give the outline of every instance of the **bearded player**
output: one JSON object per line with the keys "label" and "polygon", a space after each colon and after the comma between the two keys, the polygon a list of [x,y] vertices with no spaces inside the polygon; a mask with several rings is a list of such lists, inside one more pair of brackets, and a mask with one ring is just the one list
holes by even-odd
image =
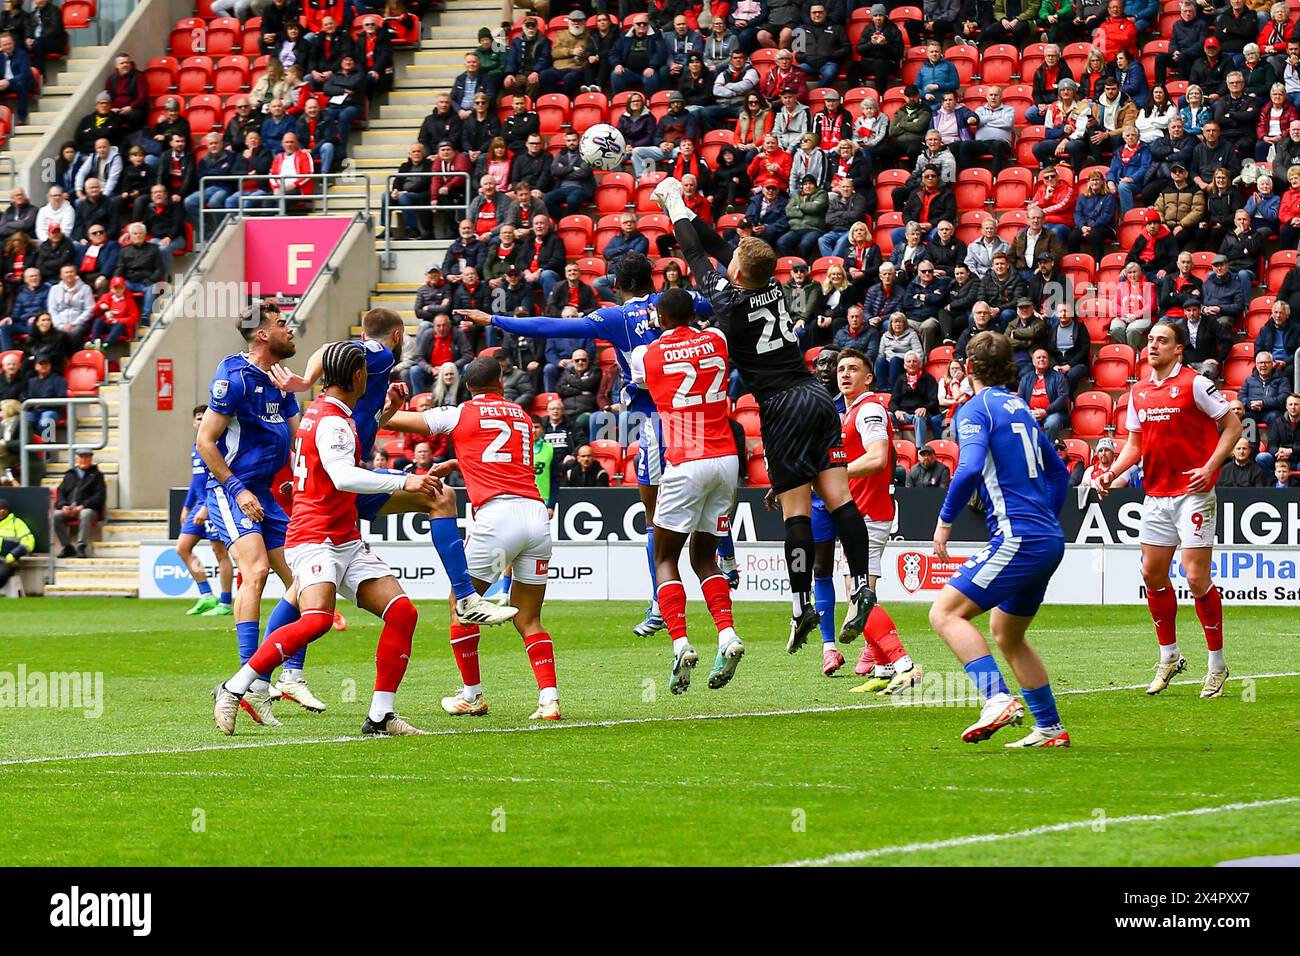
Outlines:
{"label": "bearded player", "polygon": [[[726,336],[731,361],[759,404],[761,431],[769,477],[785,518],[785,551],[792,598],[792,622],[787,648],[799,646],[821,621],[811,596],[813,564],[812,495],[814,489],[826,504],[835,533],[843,545],[852,578],[845,620],[839,638],[846,641],[861,633],[876,598],[868,579],[869,540],[861,514],[849,493],[839,416],[826,390],[808,371],[785,304],[784,291],[775,278],[776,253],[767,243],[752,236],[741,240],[734,253],[710,224],[698,218],[682,199],[680,182],[670,176],[658,185],[652,195],[673,221],[674,235],[701,291],[710,299],[714,324]],[[710,256],[724,264],[725,273],[715,268]]]}
{"label": "bearded player", "polygon": [[[461,470],[473,509],[472,527],[465,546],[469,572],[477,592],[482,595],[504,572],[511,575],[510,601],[517,612],[512,620],[522,639],[539,688],[539,706],[530,719],[560,720],[553,645],[540,620],[552,550],[548,513],[537,488],[532,461],[532,420],[524,409],[503,397],[500,364],[492,357],[479,357],[467,364],[463,380],[473,397],[459,406],[435,408],[422,412],[397,412],[381,421],[395,430],[418,434],[449,434],[457,454],[454,467]],[[479,639],[476,633],[452,642],[464,685],[460,693],[442,700],[443,709],[453,716],[487,714],[488,706],[482,692],[478,656]]]}
{"label": "bearded player", "polygon": [[[350,341],[329,344],[321,356],[324,391],[310,406],[297,431],[293,456],[294,512],[288,527],[286,558],[291,563],[300,611],[300,618],[275,629],[240,670],[217,689],[214,719],[223,733],[233,735],[241,698],[256,680],[308,644],[331,630],[337,595],[342,594],[384,622],[376,654],[376,682],[368,715],[361,728],[364,735],[414,735],[423,733],[395,713],[395,696],[408,665],[418,614],[390,569],[363,544],[358,528],[357,495],[405,492],[433,495],[442,490],[437,477],[382,474],[363,469],[352,408],[367,390],[366,354]],[[391,396],[400,403],[400,392]]]}
{"label": "bearded player", "polygon": [[[895,504],[891,494],[894,466],[893,425],[881,398],[870,389],[875,380],[870,361],[865,354],[853,347],[839,351],[837,370],[838,385],[846,405],[842,420],[842,432],[850,491],[864,519],[870,544],[869,561],[869,580],[873,592],[881,573],[883,555],[895,515]],[[914,685],[922,678],[921,668],[915,665],[901,643],[894,621],[883,607],[876,603],[869,613],[863,632],[872,664],[869,680],[851,690],[858,692],[877,692],[879,696],[893,696]]]}
{"label": "bearded player", "polygon": [[1097,479],[1098,494],[1105,496],[1116,479],[1141,459],[1145,495],[1139,536],[1142,552],[1142,574],[1161,655],[1147,692],[1150,696],[1162,692],[1186,666],[1176,635],[1177,601],[1169,573],[1176,550],[1181,546],[1181,560],[1205,636],[1209,659],[1200,694],[1201,698],[1221,697],[1229,672],[1223,656],[1223,615],[1220,591],[1210,578],[1216,523],[1217,503],[1214,488],[1220,469],[1242,434],[1242,423],[1212,382],[1181,362],[1188,337],[1183,325],[1161,322],[1148,332],[1149,378],[1132,386],[1127,416],[1128,440],[1116,460]]}
{"label": "bearded player", "polygon": [[727,342],[718,329],[694,329],[695,310],[691,296],[682,289],[665,289],[656,302],[657,321],[664,334],[653,343],[637,347],[630,356],[633,381],[648,389],[659,413],[667,466],[661,477],[654,519],[658,607],[672,639],[673,657],[670,686],[673,695],[686,692],[699,657],[687,637],[685,588],[680,578],[679,558],[689,538],[691,562],[718,633],[718,650],[707,684],[717,690],[731,681],[745,648],[735,632],[729,584],[716,559],[719,541],[728,531],[738,472],[738,457],[729,419]]}
{"label": "bearded player", "polygon": [[1025,706],[1010,693],[987,642],[971,621],[990,611],[990,629],[1018,681],[1036,724],[1028,735],[1007,747],[1068,747],[1071,741],[1060,720],[1045,665],[1025,637],[1065,551],[1059,513],[1069,489],[1069,474],[1025,402],[1012,390],[1019,379],[1010,340],[997,332],[982,332],[972,338],[967,351],[967,372],[976,394],[954,416],[954,429],[960,440],[960,458],[937,520],[933,545],[939,560],[950,561],[947,547],[953,521],[978,492],[989,530],[989,545],[962,565],[940,592],[929,613],[930,624],[949,646],[985,700],[979,719],[962,733],[962,741],[973,744],[987,739],[1003,727],[1023,722]]}

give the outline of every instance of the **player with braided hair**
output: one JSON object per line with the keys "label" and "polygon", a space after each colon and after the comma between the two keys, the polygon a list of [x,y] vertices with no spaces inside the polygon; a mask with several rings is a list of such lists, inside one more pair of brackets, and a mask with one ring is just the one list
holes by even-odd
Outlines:
{"label": "player with braided hair", "polygon": [[404,492],[434,495],[442,490],[441,480],[434,476],[377,474],[362,467],[353,408],[366,391],[368,375],[365,351],[352,341],[327,345],[319,357],[324,390],[304,415],[296,435],[292,464],[295,504],[285,540],[301,617],[274,630],[235,675],[217,688],[213,717],[222,733],[233,734],[240,701],[258,678],[331,629],[336,600],[339,593],[384,621],[376,655],[377,675],[371,706],[361,732],[367,735],[411,735],[423,733],[395,713],[395,695],[409,662],[417,612],[390,569],[363,544],[357,525],[357,495]]}

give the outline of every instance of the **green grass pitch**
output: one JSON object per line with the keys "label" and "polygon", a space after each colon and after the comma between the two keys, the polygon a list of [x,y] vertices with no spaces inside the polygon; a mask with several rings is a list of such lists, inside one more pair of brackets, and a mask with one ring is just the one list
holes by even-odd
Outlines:
{"label": "green grass pitch", "polygon": [[[1046,607],[1031,635],[1047,663],[1075,746],[1069,751],[1006,751],[1001,745],[1024,731],[1011,727],[980,746],[960,743],[959,733],[977,714],[971,705],[894,704],[849,693],[855,677],[822,678],[815,643],[793,658],[784,653],[788,608],[775,604],[739,604],[735,616],[749,651],[730,687],[711,692],[703,679],[716,642],[702,607],[691,606],[690,629],[703,663],[687,696],[669,695],[667,635],[641,640],[629,634],[642,609],[635,604],[552,604],[545,611],[556,645],[564,723],[530,728],[537,693],[517,633],[503,628],[485,632],[480,651],[490,716],[452,720],[436,701],[459,686],[446,638],[446,607],[424,602],[413,662],[399,697],[400,712],[436,737],[357,741],[369,696],[378,623],[349,608],[350,628],[313,644],[306,673],[330,709],[318,716],[281,703],[282,729],[262,729],[241,715],[236,738],[220,737],[211,720],[210,688],[234,669],[231,619],[187,619],[182,602],[25,600],[0,603],[0,676],[58,671],[103,672],[103,715],[92,720],[76,709],[0,706],[0,865],[623,865],[758,865],[806,861],[922,865],[1200,865],[1249,856],[1300,852],[1300,683],[1294,608],[1227,609],[1227,654],[1234,678],[1222,700],[1198,700],[1206,650],[1191,608],[1180,610],[1187,680],[1154,699],[1142,694],[1157,653],[1146,609]],[[923,604],[892,607],[909,652],[932,674],[958,674],[956,662],[926,626]]]}

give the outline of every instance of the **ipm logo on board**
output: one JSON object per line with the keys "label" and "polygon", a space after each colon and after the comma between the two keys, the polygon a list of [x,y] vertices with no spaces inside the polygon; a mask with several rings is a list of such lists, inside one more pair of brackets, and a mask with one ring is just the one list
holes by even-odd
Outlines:
{"label": "ipm logo on board", "polygon": [[174,548],[169,548],[159,554],[154,563],[153,574],[155,584],[165,595],[176,597],[185,595],[190,589],[193,582],[188,568]]}

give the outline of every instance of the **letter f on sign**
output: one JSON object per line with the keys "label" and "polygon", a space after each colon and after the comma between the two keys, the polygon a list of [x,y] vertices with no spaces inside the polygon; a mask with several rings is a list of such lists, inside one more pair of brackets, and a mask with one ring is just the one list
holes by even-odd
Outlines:
{"label": "letter f on sign", "polygon": [[308,243],[290,244],[286,247],[287,261],[286,269],[289,287],[296,287],[298,283],[298,276],[301,271],[313,269],[311,255],[315,250],[315,245]]}

